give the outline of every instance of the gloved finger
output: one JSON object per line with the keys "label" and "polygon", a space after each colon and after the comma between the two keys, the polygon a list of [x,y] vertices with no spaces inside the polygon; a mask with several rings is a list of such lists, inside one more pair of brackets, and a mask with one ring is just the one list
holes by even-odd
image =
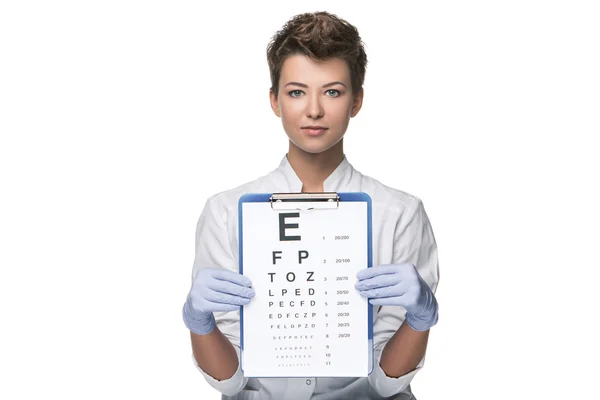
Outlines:
{"label": "gloved finger", "polygon": [[373,305],[385,305],[402,306],[406,308],[411,306],[413,299],[409,293],[405,293],[403,294],[391,297],[385,297],[375,298],[369,299],[369,303]]}
{"label": "gloved finger", "polygon": [[213,280],[207,284],[207,287],[215,291],[242,297],[249,298],[254,297],[255,293],[254,289],[245,286],[241,286],[235,283],[229,281],[219,280]]}
{"label": "gloved finger", "polygon": [[231,271],[223,268],[224,269],[216,269],[212,274],[213,278],[223,281],[227,281],[235,283],[241,286],[251,287],[252,283],[249,278],[236,272]]}
{"label": "gloved finger", "polygon": [[356,276],[358,280],[362,280],[385,274],[392,274],[397,273],[398,269],[396,265],[379,265],[377,266],[363,269],[358,272]]}
{"label": "gloved finger", "polygon": [[220,303],[207,302],[207,305],[211,308],[211,312],[220,312],[235,311],[240,309],[240,305],[236,305]]}
{"label": "gloved finger", "polygon": [[212,290],[208,290],[205,294],[205,299],[213,303],[227,304],[232,305],[240,306],[241,305],[247,304],[251,301],[249,298],[233,295]]}
{"label": "gloved finger", "polygon": [[359,292],[361,296],[369,298],[374,298],[395,297],[400,296],[404,294],[404,292],[400,290],[397,286],[387,286],[389,287],[376,288],[378,289],[363,290]]}
{"label": "gloved finger", "polygon": [[388,274],[382,275],[358,281],[355,285],[355,289],[360,290],[358,291],[364,290],[373,289],[381,287],[392,286],[397,284],[401,282],[401,277],[397,274]]}

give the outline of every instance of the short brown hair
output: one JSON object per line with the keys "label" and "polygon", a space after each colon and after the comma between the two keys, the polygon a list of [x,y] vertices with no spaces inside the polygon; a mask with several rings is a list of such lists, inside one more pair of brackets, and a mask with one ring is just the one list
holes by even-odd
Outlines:
{"label": "short brown hair", "polygon": [[343,59],[349,67],[353,94],[356,95],[363,86],[366,71],[367,59],[363,43],[359,35],[357,28],[335,15],[324,12],[305,13],[294,16],[274,35],[267,47],[267,59],[270,71],[271,83],[271,88],[277,98],[282,65],[287,57],[297,54],[302,54],[316,60],[325,60],[333,58]]}

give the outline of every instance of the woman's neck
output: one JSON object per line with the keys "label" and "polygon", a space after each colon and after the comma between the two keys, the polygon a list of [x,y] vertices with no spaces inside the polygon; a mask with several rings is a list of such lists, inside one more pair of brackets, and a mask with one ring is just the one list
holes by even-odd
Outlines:
{"label": "woman's neck", "polygon": [[324,182],[339,165],[342,161],[344,157],[343,146],[343,139],[335,145],[329,149],[321,153],[309,153],[299,148],[291,142],[287,156],[288,161],[303,185],[302,192],[323,192],[323,186]]}

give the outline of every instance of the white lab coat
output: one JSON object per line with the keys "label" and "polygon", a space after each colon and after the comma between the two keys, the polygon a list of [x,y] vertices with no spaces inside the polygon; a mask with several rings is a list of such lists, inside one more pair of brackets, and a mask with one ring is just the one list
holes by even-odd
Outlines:
{"label": "white lab coat", "polygon": [[[345,158],[324,183],[324,192],[367,192],[372,200],[373,266],[406,262],[413,263],[421,276],[434,292],[437,286],[439,275],[436,241],[422,202],[418,197],[384,185],[378,181],[359,172]],[[415,370],[398,378],[387,377],[379,365],[382,349],[404,321],[405,309],[398,306],[374,307],[374,368],[368,378],[245,378],[239,368],[230,379],[219,381],[204,372],[197,364],[192,354],[193,362],[209,384],[223,394],[223,399],[239,400],[246,399],[306,400],[311,399],[327,400],[332,399],[414,399],[409,384],[418,371],[423,367],[424,358]],[[197,224],[195,256],[192,275],[192,280],[201,267],[219,267],[238,272],[238,201],[241,195],[246,193],[301,192],[302,183],[284,155],[279,167],[268,174],[236,188],[213,195],[208,200]],[[231,341],[239,356],[240,352],[240,334],[239,311],[214,313],[217,324],[222,333]]]}

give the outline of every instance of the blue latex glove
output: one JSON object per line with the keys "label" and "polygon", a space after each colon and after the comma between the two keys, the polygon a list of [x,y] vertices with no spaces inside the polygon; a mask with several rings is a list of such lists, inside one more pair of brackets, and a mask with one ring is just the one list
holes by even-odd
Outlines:
{"label": "blue latex glove", "polygon": [[384,265],[363,269],[357,273],[358,282],[354,285],[362,296],[370,298],[369,302],[374,305],[403,306],[406,310],[406,321],[413,330],[420,331],[428,330],[438,322],[438,304],[432,291],[419,275],[414,265],[407,263],[401,264]]}
{"label": "blue latex glove", "polygon": [[241,274],[220,268],[203,268],[197,272],[182,311],[184,322],[188,329],[194,333],[202,335],[210,333],[216,327],[213,312],[233,311],[239,309],[241,305],[247,304],[255,294],[250,280]]}

